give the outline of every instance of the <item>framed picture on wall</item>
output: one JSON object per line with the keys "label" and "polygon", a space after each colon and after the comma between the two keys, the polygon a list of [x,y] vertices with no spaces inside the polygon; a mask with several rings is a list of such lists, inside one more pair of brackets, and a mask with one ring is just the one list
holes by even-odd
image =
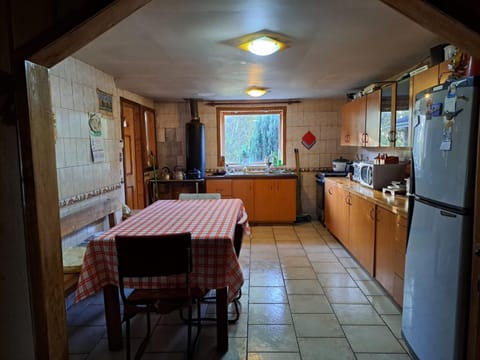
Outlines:
{"label": "framed picture on wall", "polygon": [[112,113],[112,95],[105,92],[99,89],[97,89],[97,94],[99,105],[99,110],[103,112]]}

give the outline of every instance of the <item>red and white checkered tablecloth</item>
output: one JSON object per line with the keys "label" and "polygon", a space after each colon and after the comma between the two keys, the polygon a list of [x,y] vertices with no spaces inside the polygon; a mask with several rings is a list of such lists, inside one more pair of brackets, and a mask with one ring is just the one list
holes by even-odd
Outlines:
{"label": "red and white checkered tablecloth", "polygon": [[[236,224],[242,224],[246,233],[251,234],[246,213],[241,199],[223,199],[221,200],[168,200],[158,201],[108,231],[97,238],[89,242],[86,251],[75,296],[75,301],[80,301],[93,294],[109,284],[118,285],[117,260],[115,243],[114,239],[116,235],[157,235],[187,232],[192,234],[193,271],[190,277],[192,286],[204,289],[212,289],[228,287],[228,300],[232,301],[243,283],[243,274],[234,249],[233,242]],[[175,286],[176,282],[176,276],[169,276],[126,281],[126,287],[137,288],[157,288]]]}

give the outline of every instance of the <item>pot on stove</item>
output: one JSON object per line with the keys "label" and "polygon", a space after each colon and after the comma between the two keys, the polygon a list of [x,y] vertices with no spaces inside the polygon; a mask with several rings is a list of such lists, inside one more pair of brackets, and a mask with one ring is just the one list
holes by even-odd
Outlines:
{"label": "pot on stove", "polygon": [[345,172],[346,170],[347,165],[349,162],[349,160],[345,159],[344,158],[340,156],[341,157],[332,161],[332,170],[335,172]]}

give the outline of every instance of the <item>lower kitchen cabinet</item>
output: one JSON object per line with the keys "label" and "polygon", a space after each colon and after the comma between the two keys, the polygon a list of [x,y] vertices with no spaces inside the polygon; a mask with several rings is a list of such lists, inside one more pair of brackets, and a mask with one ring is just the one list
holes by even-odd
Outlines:
{"label": "lower kitchen cabinet", "polygon": [[296,219],[296,179],[254,179],[254,207],[255,221],[260,222],[294,222]]}
{"label": "lower kitchen cabinet", "polygon": [[254,180],[248,179],[240,179],[232,181],[232,198],[240,198],[243,202],[250,221],[253,221],[255,218],[254,201]]}
{"label": "lower kitchen cabinet", "polygon": [[206,191],[209,193],[220,193],[223,198],[239,198],[243,201],[250,222],[277,223],[282,223],[286,222],[291,223],[296,220],[296,178],[278,179],[270,177],[267,179],[243,179],[239,178],[231,179],[207,179],[206,184]]}
{"label": "lower kitchen cabinet", "polygon": [[349,224],[350,232],[348,248],[361,265],[372,275],[374,274],[375,237],[375,204],[352,193],[349,193],[348,203],[349,207]]}
{"label": "lower kitchen cabinet", "polygon": [[220,193],[222,198],[232,198],[232,180],[228,179],[223,179],[219,180],[215,179],[214,180],[208,179],[206,183],[206,192],[209,193]]}
{"label": "lower kitchen cabinet", "polygon": [[348,196],[348,192],[340,187],[336,186],[335,182],[325,181],[325,224],[332,234],[347,248],[349,248],[349,215]]}
{"label": "lower kitchen cabinet", "polygon": [[406,240],[407,235],[406,230],[406,218],[395,214],[381,207],[377,207],[376,235],[375,256],[375,277],[401,307],[403,303],[403,283],[405,267],[405,262]]}

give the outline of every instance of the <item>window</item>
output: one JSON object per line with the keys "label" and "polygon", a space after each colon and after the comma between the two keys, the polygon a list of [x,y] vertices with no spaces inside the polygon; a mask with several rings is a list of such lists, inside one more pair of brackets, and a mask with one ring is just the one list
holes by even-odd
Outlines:
{"label": "window", "polygon": [[264,164],[266,156],[270,156],[274,165],[285,165],[285,139],[286,107],[258,108],[244,108],[217,108],[218,150],[218,165],[222,163],[221,159],[223,155],[226,164],[247,165]]}

